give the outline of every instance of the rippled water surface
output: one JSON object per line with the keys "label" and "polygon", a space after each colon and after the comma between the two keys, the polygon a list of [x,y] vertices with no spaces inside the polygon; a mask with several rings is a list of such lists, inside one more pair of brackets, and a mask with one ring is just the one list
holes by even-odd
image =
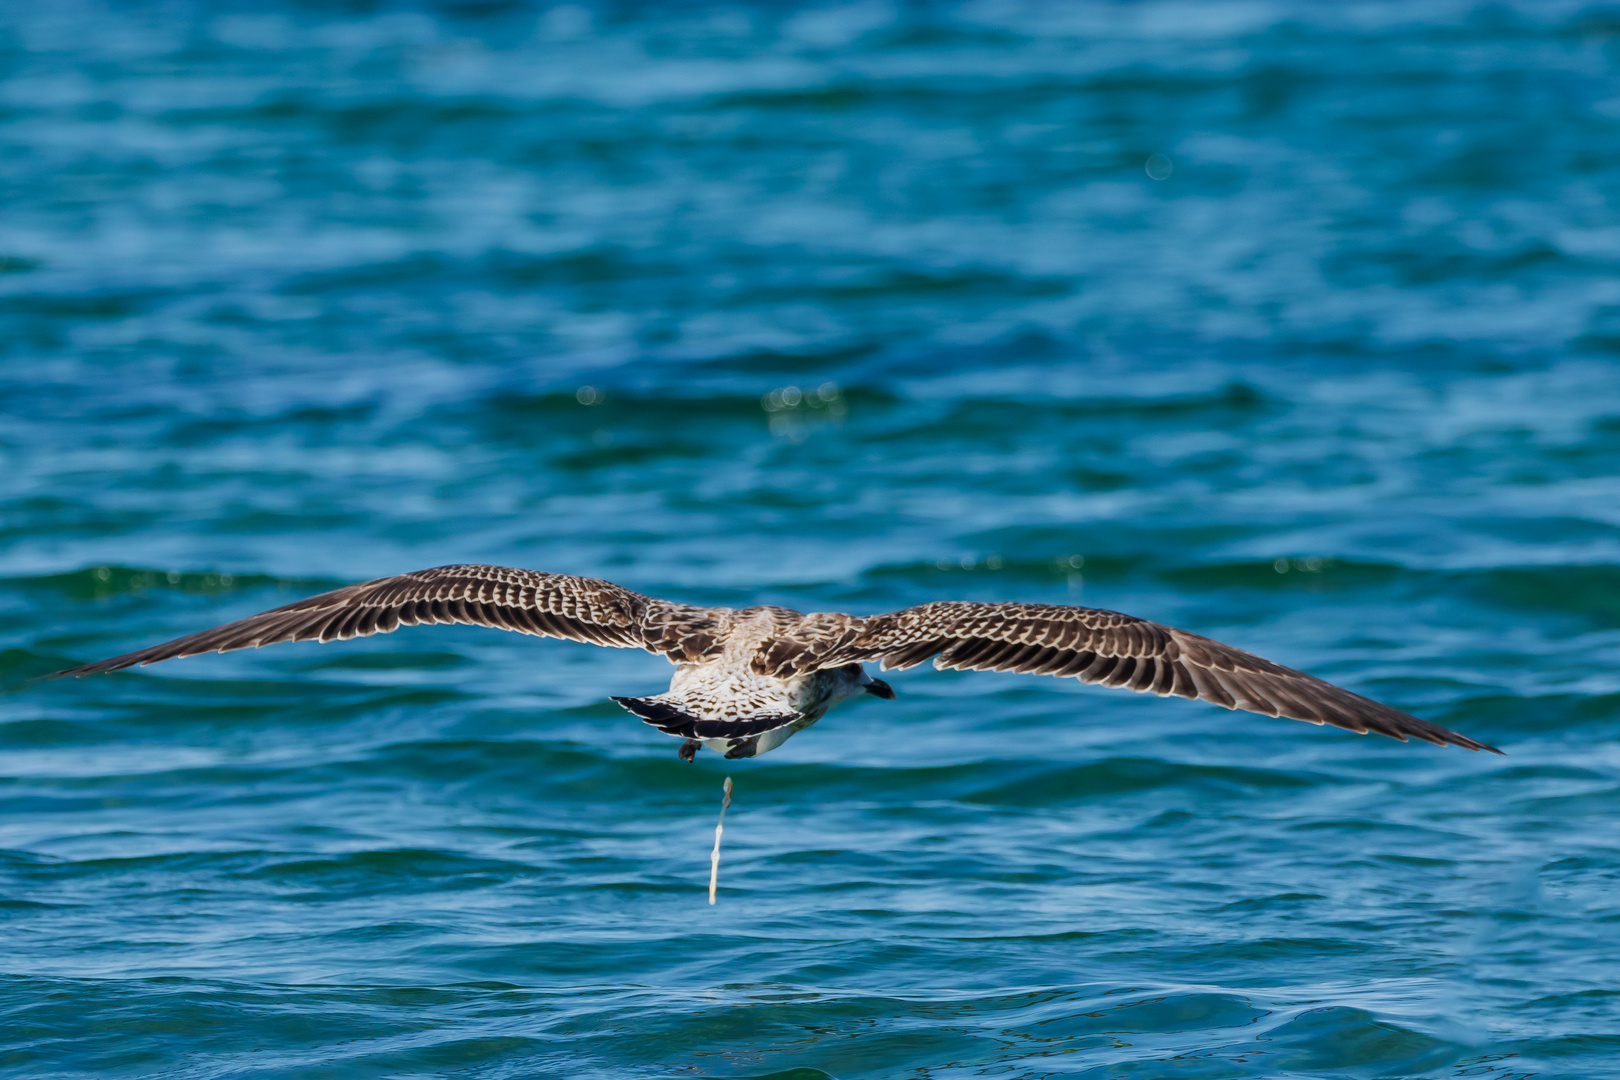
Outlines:
{"label": "rippled water surface", "polygon": [[[114,5],[59,3],[0,7],[0,1072],[21,1077],[1477,1077],[1609,1077],[1620,1073],[1620,480],[1620,14],[1566,4],[932,3],[845,6]],[[1041,679],[914,670],[758,761],[679,763],[675,743],[606,700],[665,686],[661,658],[458,627],[194,659],[75,683],[31,679],[353,581],[460,560],[586,573],[679,601],[877,612],[940,598],[1017,599],[1114,607],[1220,637],[1503,746],[1502,759]],[[724,775],[736,782],[717,906],[705,903],[708,851]]]}

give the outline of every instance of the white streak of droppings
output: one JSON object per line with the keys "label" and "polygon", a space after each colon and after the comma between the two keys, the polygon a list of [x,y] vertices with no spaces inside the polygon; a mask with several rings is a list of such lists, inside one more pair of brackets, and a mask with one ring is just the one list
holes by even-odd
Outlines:
{"label": "white streak of droppings", "polygon": [[716,894],[721,840],[723,833],[724,814],[730,805],[733,784],[729,776],[724,780],[722,809],[716,826],[714,846],[711,855],[711,873],[709,883],[708,903],[712,906],[716,903]]}

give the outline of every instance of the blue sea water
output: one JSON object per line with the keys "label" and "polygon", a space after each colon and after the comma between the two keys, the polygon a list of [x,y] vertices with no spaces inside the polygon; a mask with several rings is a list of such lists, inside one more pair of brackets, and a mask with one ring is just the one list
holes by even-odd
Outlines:
{"label": "blue sea water", "polygon": [[[1614,1077],[1620,1053],[1620,8],[1573,4],[1182,2],[735,4],[58,3],[0,5],[0,1074],[19,1077],[1440,1078]],[[665,686],[659,658],[457,627],[200,658],[74,683],[33,678],[367,578],[461,560],[593,574],[676,601],[876,612],[943,598],[1077,603],[1119,609],[1217,636],[1502,746],[1502,759],[1032,677],[911,671],[758,761],[679,763],[675,744],[606,700]],[[724,776],[736,781],[716,907],[705,902],[709,849]]]}

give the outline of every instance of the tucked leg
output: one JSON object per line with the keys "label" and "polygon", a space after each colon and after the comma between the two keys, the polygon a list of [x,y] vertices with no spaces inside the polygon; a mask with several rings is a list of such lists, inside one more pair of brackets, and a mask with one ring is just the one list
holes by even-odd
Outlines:
{"label": "tucked leg", "polygon": [[688,738],[682,744],[678,751],[678,755],[681,760],[690,763],[694,761],[696,752],[703,746],[699,740]]}
{"label": "tucked leg", "polygon": [[730,759],[750,758],[756,755],[759,741],[759,737],[755,736],[744,741],[736,743],[725,753],[725,758]]}

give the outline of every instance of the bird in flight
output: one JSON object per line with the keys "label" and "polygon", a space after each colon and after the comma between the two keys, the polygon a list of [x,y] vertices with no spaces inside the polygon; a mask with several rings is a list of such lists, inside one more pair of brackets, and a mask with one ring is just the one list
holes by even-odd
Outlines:
{"label": "bird in flight", "polygon": [[644,596],[604,580],[488,565],[450,565],[352,585],[155,646],[57,673],[77,677],[182,657],[300,640],[346,640],[423,624],[469,624],[662,654],[677,666],[667,693],[612,699],[660,731],[683,739],[678,756],[690,762],[701,747],[734,759],[763,755],[821,718],[833,704],[864,693],[894,699],[889,684],[866,673],[864,663],[878,661],[884,670],[909,668],[931,658],[938,669],[982,670],[1050,675],[1141,692],[1200,699],[1225,707],[1394,737],[1501,753],[1496,748],[1323,681],[1197,634],[1108,610],[1030,603],[933,602],[886,614],[803,613],[771,605],[741,609],[697,607]]}

